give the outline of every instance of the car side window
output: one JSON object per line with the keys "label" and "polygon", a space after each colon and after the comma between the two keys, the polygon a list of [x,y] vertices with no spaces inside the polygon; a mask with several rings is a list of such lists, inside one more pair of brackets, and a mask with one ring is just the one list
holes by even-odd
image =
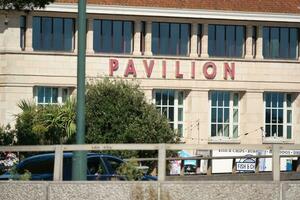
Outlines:
{"label": "car side window", "polygon": [[120,165],[123,163],[121,160],[113,158],[114,157],[106,157],[105,159],[109,169],[110,169],[111,173],[115,173]]}
{"label": "car side window", "polygon": [[101,157],[94,156],[93,157],[89,157],[88,160],[87,166],[88,174],[94,175],[97,174],[105,174],[106,172],[106,171],[100,158]]}
{"label": "car side window", "polygon": [[53,173],[54,165],[54,158],[50,156],[49,157],[41,158],[36,158],[28,160],[21,166],[17,170],[19,174],[21,174],[25,173],[25,170],[28,170],[30,173],[35,174],[51,174]]}

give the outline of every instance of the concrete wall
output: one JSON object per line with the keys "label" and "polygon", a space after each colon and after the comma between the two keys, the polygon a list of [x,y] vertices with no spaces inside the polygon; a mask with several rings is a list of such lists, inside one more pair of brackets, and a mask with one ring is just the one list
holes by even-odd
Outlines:
{"label": "concrete wall", "polygon": [[99,199],[104,200],[188,200],[221,200],[225,199],[229,200],[234,199],[253,200],[257,199],[264,200],[296,200],[300,198],[300,181],[290,182],[269,182],[263,181],[259,182],[239,181],[213,181],[201,182],[197,181],[193,182],[187,182],[75,182],[0,182],[0,200],[7,200],[64,200],[70,199],[75,200],[95,200]]}

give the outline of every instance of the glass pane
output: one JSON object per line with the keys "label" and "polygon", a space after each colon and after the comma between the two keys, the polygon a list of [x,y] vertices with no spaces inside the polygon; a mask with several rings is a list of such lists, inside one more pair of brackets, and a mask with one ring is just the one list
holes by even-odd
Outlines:
{"label": "glass pane", "polygon": [[156,105],[161,105],[161,92],[160,91],[156,91],[155,93],[155,97]]}
{"label": "glass pane", "polygon": [[292,103],[292,95],[291,94],[287,94],[286,96],[287,100],[287,107],[291,107]]}
{"label": "glass pane", "polygon": [[170,54],[173,55],[178,55],[179,53],[179,33],[180,35],[179,26],[181,25],[173,23],[171,24],[170,25]]}
{"label": "glass pane", "polygon": [[270,45],[271,49],[271,58],[278,58],[279,56],[279,28],[275,28],[273,27],[272,26],[270,35],[271,39]]}
{"label": "glass pane", "polygon": [[289,43],[290,47],[289,58],[294,59],[297,57],[297,53],[298,39],[298,29],[296,28],[290,28],[290,41]]}
{"label": "glass pane", "polygon": [[245,27],[243,26],[236,26],[236,49],[235,56],[238,57],[243,57],[244,52],[244,48],[245,32]]}
{"label": "glass pane", "polygon": [[277,133],[277,126],[276,125],[272,125],[271,135],[274,136],[278,136],[276,135]]}
{"label": "glass pane", "polygon": [[174,105],[175,91],[173,90],[169,90],[169,105]]}
{"label": "glass pane", "polygon": [[174,123],[169,123],[170,128],[173,129],[174,129]]}
{"label": "glass pane", "polygon": [[44,87],[38,87],[38,103],[44,103]]}
{"label": "glass pane", "polygon": [[283,58],[288,58],[289,50],[288,52],[289,48],[289,29],[287,28],[280,28],[280,57]]}
{"label": "glass pane", "polygon": [[272,109],[272,119],[271,123],[277,123],[277,109]]}
{"label": "glass pane", "polygon": [[72,19],[65,19],[64,22],[64,47],[65,51],[69,51],[73,50],[73,43],[74,27],[74,20]]}
{"label": "glass pane", "polygon": [[162,113],[167,119],[168,117],[168,108],[167,107],[163,107],[162,109]]}
{"label": "glass pane", "polygon": [[216,52],[215,47],[216,38],[215,37],[215,25],[208,25],[208,54],[211,56],[215,56]]}
{"label": "glass pane", "polygon": [[271,110],[270,109],[266,109],[265,118],[265,123],[272,123],[270,122],[271,116]]}
{"label": "glass pane", "polygon": [[265,58],[269,58],[270,56],[270,28],[268,27],[264,27],[263,30],[263,55]]}
{"label": "glass pane", "polygon": [[216,108],[212,108],[211,118],[211,122],[216,122],[217,115],[216,110]]}
{"label": "glass pane", "polygon": [[218,118],[218,122],[221,122],[222,124],[223,120],[223,109],[222,108],[218,108],[218,114],[217,112]]}
{"label": "glass pane", "polygon": [[227,92],[222,93],[224,94],[224,105],[225,107],[229,107],[230,98],[230,94],[231,93]]}
{"label": "glass pane", "polygon": [[283,109],[279,109],[278,112],[278,117],[277,122],[282,124],[283,122]]}
{"label": "glass pane", "polygon": [[113,43],[113,52],[115,53],[119,53],[123,52],[123,46],[122,29],[122,22],[120,21],[113,21],[113,41],[112,39]]}
{"label": "glass pane", "polygon": [[239,97],[238,93],[234,93],[233,104],[234,107],[237,107],[238,105]]}
{"label": "glass pane", "polygon": [[225,137],[229,137],[229,124],[225,124],[224,127],[224,135]]}
{"label": "glass pane", "polygon": [[163,90],[162,93],[162,104],[164,105],[168,105],[168,91],[167,90]]}
{"label": "glass pane", "polygon": [[52,103],[57,103],[58,101],[58,88],[53,88],[52,91]]}
{"label": "glass pane", "polygon": [[174,108],[173,107],[169,107],[169,114],[168,118],[170,122],[174,122]]}
{"label": "glass pane", "polygon": [[51,92],[51,88],[47,87],[45,89],[45,103],[51,103],[51,99],[52,95]]}
{"label": "glass pane", "polygon": [[227,57],[235,57],[235,26],[226,26],[226,53]]}
{"label": "glass pane", "polygon": [[179,122],[183,121],[183,108],[178,108],[178,121],[181,121]]}
{"label": "glass pane", "polygon": [[223,136],[223,125],[222,124],[218,124],[218,128],[217,133],[218,136]]}
{"label": "glass pane", "polygon": [[234,125],[233,128],[233,138],[238,138],[238,125]]}
{"label": "glass pane", "polygon": [[218,106],[223,106],[223,92],[218,92]]}
{"label": "glass pane", "polygon": [[179,92],[178,93],[178,105],[183,105],[184,94],[185,93],[181,91]]}
{"label": "glass pane", "polygon": [[52,19],[48,17],[43,17],[42,20],[42,49],[45,50],[51,50],[52,48]]}
{"label": "glass pane", "polygon": [[224,121],[225,123],[229,123],[229,108],[225,108],[224,111]]}
{"label": "glass pane", "polygon": [[180,41],[180,55],[184,55],[184,56],[188,54],[189,50],[190,31],[190,25],[188,24],[181,24]]}
{"label": "glass pane", "polygon": [[283,93],[279,93],[278,96],[278,106],[279,108],[283,108],[284,96],[284,94]]}
{"label": "glass pane", "polygon": [[217,92],[211,92],[211,98],[212,106],[217,106]]}
{"label": "glass pane", "polygon": [[272,93],[272,107],[275,108],[277,107],[277,101],[278,93]]}
{"label": "glass pane", "polygon": [[169,50],[169,34],[170,36],[169,30],[170,32],[169,27],[169,23],[160,23],[160,33],[159,31],[160,37],[159,45],[160,49],[160,54],[165,55],[169,54],[170,53]]}
{"label": "glass pane", "polygon": [[39,17],[33,17],[33,31],[32,35],[33,45],[33,49],[36,50],[40,50],[41,48],[41,18]]}
{"label": "glass pane", "polygon": [[61,18],[53,18],[53,39],[54,45],[53,43],[54,50],[63,50],[63,19]]}
{"label": "glass pane", "polygon": [[211,126],[211,135],[212,137],[216,136],[216,126],[217,125],[213,124]]}
{"label": "glass pane", "polygon": [[271,132],[270,127],[271,129],[270,125],[266,125],[265,129],[265,133],[266,135],[264,136],[269,137],[271,136]]}
{"label": "glass pane", "polygon": [[152,25],[152,51],[153,54],[159,54],[159,23],[153,22]]}
{"label": "glass pane", "polygon": [[216,56],[225,56],[225,26],[221,25],[216,25]]}
{"label": "glass pane", "polygon": [[287,126],[287,139],[291,139],[292,137],[292,127],[291,126]]}
{"label": "glass pane", "polygon": [[69,97],[69,96],[68,92],[69,94],[68,89],[64,88],[62,91],[62,101],[63,103],[67,101]]}
{"label": "glass pane", "polygon": [[271,107],[271,93],[265,93],[265,95],[266,107]]}
{"label": "glass pane", "polygon": [[101,52],[101,46],[100,48],[101,42],[101,20],[93,20],[93,48],[95,52]]}
{"label": "glass pane", "polygon": [[125,53],[131,53],[132,51],[132,45],[133,29],[133,23],[131,22],[124,22],[124,41]]}
{"label": "glass pane", "polygon": [[238,109],[234,109],[233,112],[233,121],[234,123],[238,123]]}
{"label": "glass pane", "polygon": [[108,20],[103,20],[102,23],[102,44],[103,42],[102,48],[102,52],[106,52],[108,53],[112,52],[112,21]]}
{"label": "glass pane", "polygon": [[277,132],[278,137],[283,137],[283,127],[284,126],[280,125],[278,127],[278,134]]}
{"label": "glass pane", "polygon": [[178,133],[181,138],[183,135],[183,124],[178,124]]}
{"label": "glass pane", "polygon": [[291,110],[287,110],[287,123],[292,123],[292,111]]}

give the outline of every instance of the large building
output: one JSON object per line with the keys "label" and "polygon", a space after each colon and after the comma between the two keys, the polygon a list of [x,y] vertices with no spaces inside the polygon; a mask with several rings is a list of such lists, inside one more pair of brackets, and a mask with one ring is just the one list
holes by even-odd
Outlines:
{"label": "large building", "polygon": [[[109,77],[114,77],[138,81],[150,102],[154,103],[170,120],[170,125],[181,134],[182,141],[191,144],[223,143],[246,144],[283,143],[300,144],[300,74],[299,39],[300,17],[300,0],[263,0],[235,0],[169,0],[89,0],[87,7],[87,48],[86,71],[87,79]],[[0,11],[0,124],[14,123],[14,114],[19,112],[17,104],[21,99],[32,99],[38,104],[53,104],[62,103],[71,95],[76,94],[77,62],[77,0],[59,0],[49,5],[44,9],[28,12],[10,12]]]}

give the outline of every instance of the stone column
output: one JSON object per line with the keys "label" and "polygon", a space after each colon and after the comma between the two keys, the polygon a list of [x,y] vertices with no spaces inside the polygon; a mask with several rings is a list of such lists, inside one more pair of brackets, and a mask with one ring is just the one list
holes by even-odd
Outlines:
{"label": "stone column", "polygon": [[207,58],[209,57],[208,52],[208,24],[203,24],[202,27],[202,31],[201,46],[201,57],[203,58]]}
{"label": "stone column", "polygon": [[198,53],[197,49],[198,45],[198,23],[193,23],[191,29],[191,48],[190,57],[196,58],[197,56],[198,58]]}
{"label": "stone column", "polygon": [[134,31],[133,46],[134,44],[133,49],[133,55],[141,55],[141,21],[135,21],[134,26]]}
{"label": "stone column", "polygon": [[92,54],[93,52],[94,54],[93,45],[93,19],[91,18],[90,17],[87,21],[87,36],[86,40],[87,38],[86,49],[86,53]]}
{"label": "stone column", "polygon": [[146,21],[146,26],[145,30],[146,28],[145,33],[146,31],[145,38],[145,51],[144,55],[147,56],[152,56],[152,22],[150,21]]}
{"label": "stone column", "polygon": [[245,58],[248,59],[253,59],[253,53],[255,53],[251,51],[253,51],[253,40],[252,35],[253,37],[252,33],[253,35],[253,26],[249,25],[246,28],[246,44],[245,42],[246,47]]}
{"label": "stone column", "polygon": [[29,14],[27,15],[26,16],[26,26],[27,28],[26,27],[25,38],[25,51],[33,51],[33,16]]}
{"label": "stone column", "polygon": [[262,27],[261,25],[257,27],[258,30],[256,44],[256,59],[263,59],[263,25]]}

